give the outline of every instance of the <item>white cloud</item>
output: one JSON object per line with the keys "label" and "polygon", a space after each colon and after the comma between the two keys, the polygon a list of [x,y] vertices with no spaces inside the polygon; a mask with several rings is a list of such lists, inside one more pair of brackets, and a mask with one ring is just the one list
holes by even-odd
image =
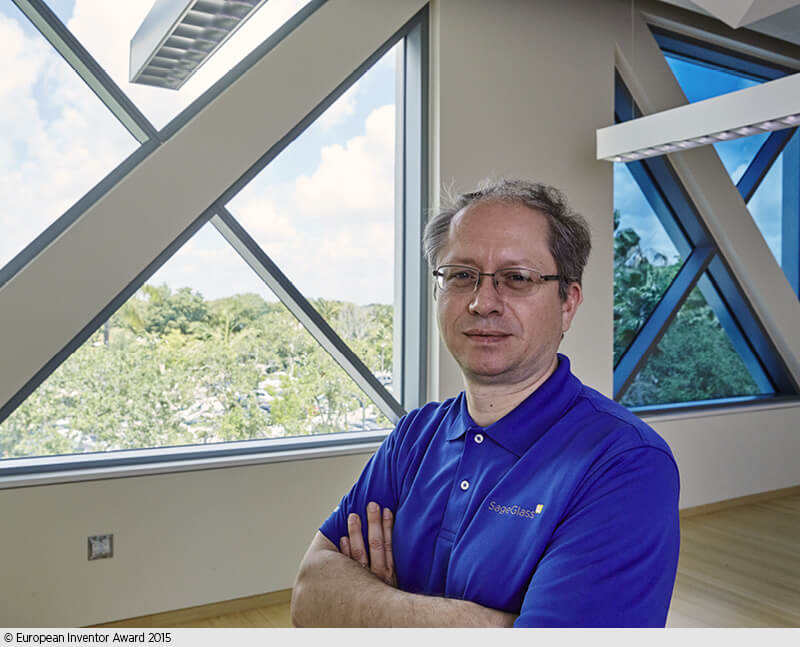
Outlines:
{"label": "white cloud", "polygon": [[[307,173],[284,183],[261,184],[256,180],[235,200],[236,215],[284,271],[310,297],[321,296],[362,302],[392,302],[394,251],[394,105],[387,105],[370,112],[357,136],[322,149],[317,160],[309,160]],[[0,190],[6,199],[0,217],[0,267],[80,198],[139,145],[40,35],[27,35],[14,20],[0,13],[0,41],[6,64],[0,83]],[[155,112],[163,121],[189,100],[167,91],[125,84],[129,40],[151,4],[151,0],[132,1],[113,6],[99,0],[77,0],[69,28],[152,119]],[[243,291],[264,291],[258,278],[216,233],[198,235],[154,277],[176,288],[187,285],[212,298]],[[304,4],[303,0],[270,0],[271,14],[262,11],[240,30],[239,45],[232,42],[225,62],[222,51],[189,83],[210,83]],[[330,131],[356,115],[356,96],[364,90],[353,87],[341,97],[321,124]]]}
{"label": "white cloud", "polygon": [[[262,247],[307,296],[349,300],[360,303],[377,302],[392,303],[394,251],[394,106],[388,105],[374,110],[365,120],[364,133],[339,144],[323,148],[314,172],[283,184],[270,184],[257,178],[232,203],[231,210]],[[280,164],[279,156],[272,164]]]}
{"label": "white cloud", "polygon": [[329,130],[355,114],[356,110],[356,98],[360,88],[360,83],[356,82],[335,101],[320,117],[315,124],[324,130]]}
{"label": "white cloud", "polygon": [[138,145],[56,52],[38,35],[26,35],[16,20],[0,14],[0,41],[6,63],[0,84],[0,125],[3,135],[0,145],[0,191],[4,197],[4,207],[0,215],[0,266],[4,265],[100,180]]}

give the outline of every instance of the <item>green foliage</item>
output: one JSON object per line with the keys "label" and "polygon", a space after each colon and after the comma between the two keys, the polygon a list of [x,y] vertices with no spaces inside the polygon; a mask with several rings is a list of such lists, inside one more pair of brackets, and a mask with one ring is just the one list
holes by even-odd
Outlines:
{"label": "green foliage", "polygon": [[[119,309],[106,324],[56,370],[0,426],[0,457],[32,456],[182,445],[344,431],[362,426],[383,427],[390,424],[282,304],[265,302],[258,294],[244,294],[208,302],[187,287],[173,292],[166,286],[155,287],[147,285]],[[386,305],[357,306],[344,302],[320,301],[315,304],[373,372],[391,371],[393,307]]]}
{"label": "green foliage", "polygon": [[[627,406],[635,406],[708,400],[718,398],[758,394],[758,388],[710,306],[706,302],[698,288],[694,288],[654,350],[620,401]],[[670,261],[660,254],[649,260],[641,249],[639,235],[632,228],[619,229],[619,212],[614,212],[614,360],[616,364],[656,306],[681,267],[682,260],[677,258]]]}

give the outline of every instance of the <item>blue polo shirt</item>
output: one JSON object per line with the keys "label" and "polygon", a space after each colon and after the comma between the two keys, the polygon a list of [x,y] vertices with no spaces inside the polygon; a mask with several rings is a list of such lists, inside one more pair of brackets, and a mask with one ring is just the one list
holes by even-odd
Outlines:
{"label": "blue polo shirt", "polygon": [[366,546],[366,504],[373,500],[395,512],[393,551],[399,588],[410,592],[470,600],[485,606],[518,614],[517,627],[651,627],[665,624],[677,566],[679,543],[678,498],[680,477],[669,447],[653,430],[625,408],[582,384],[570,371],[568,359],[561,354],[555,373],[515,409],[489,427],[479,427],[469,416],[464,393],[445,402],[429,404],[406,415],[371,458],[354,486],[319,530],[336,546],[347,533],[347,515],[352,512],[362,515]]}

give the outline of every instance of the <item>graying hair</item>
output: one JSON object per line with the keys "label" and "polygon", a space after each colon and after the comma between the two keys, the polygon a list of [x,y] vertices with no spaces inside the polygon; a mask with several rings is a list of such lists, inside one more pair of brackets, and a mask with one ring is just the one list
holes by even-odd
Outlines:
{"label": "graying hair", "polygon": [[591,234],[585,218],[570,208],[564,194],[553,186],[522,180],[504,180],[488,182],[473,191],[454,196],[426,225],[423,236],[423,252],[431,270],[436,267],[438,256],[448,240],[449,228],[453,217],[465,208],[484,201],[496,200],[519,204],[540,212],[547,218],[549,225],[548,247],[557,265],[557,272],[562,278],[559,282],[559,295],[562,300],[567,298],[569,284],[573,282],[581,284],[583,271],[591,249]]}

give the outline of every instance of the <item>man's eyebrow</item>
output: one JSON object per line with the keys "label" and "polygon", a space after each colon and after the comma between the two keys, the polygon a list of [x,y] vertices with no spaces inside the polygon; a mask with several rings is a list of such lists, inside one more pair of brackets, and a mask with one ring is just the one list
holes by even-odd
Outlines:
{"label": "man's eyebrow", "polygon": [[[497,269],[503,269],[508,268],[521,267],[540,270],[541,266],[541,263],[535,263],[530,260],[521,260],[517,259],[498,264]],[[463,265],[477,268],[483,270],[484,268],[474,259],[470,257],[458,257],[458,256],[441,263],[442,264]]]}

